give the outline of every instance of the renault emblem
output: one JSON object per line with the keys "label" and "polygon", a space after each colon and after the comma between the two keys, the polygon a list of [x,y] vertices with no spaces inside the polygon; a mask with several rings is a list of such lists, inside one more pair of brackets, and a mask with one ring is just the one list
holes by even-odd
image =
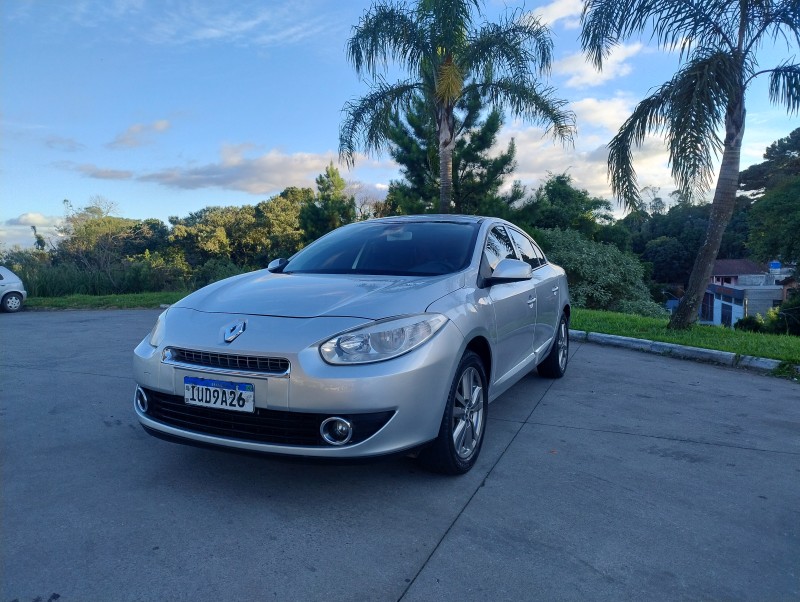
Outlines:
{"label": "renault emblem", "polygon": [[231,343],[240,335],[245,331],[246,327],[246,321],[240,321],[226,328],[225,332],[224,339],[226,343]]}

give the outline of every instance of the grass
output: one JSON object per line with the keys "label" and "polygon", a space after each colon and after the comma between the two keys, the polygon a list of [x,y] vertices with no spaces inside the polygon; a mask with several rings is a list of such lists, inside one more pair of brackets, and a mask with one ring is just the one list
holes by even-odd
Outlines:
{"label": "grass", "polygon": [[571,328],[582,331],[609,334],[729,352],[744,355],[773,359],[800,366],[800,337],[792,336],[743,332],[723,327],[696,325],[685,331],[675,331],[667,329],[667,319],[649,318],[633,315],[585,309],[574,309],[571,320]]}
{"label": "grass", "polygon": [[24,305],[29,309],[54,309],[58,310],[77,309],[118,309],[157,308],[163,304],[172,304],[187,295],[188,291],[181,292],[167,292],[95,296],[91,295],[71,295],[63,297],[29,297]]}
{"label": "grass", "polygon": [[[800,337],[743,332],[721,327],[697,325],[686,331],[674,331],[667,329],[667,319],[648,318],[634,315],[575,308],[572,313],[571,328],[588,332],[594,332],[731,352],[738,354],[779,360],[788,364],[800,365]],[[49,298],[37,297],[29,298],[26,303],[27,309],[114,309],[157,308],[161,305],[175,303],[189,292],[165,292],[102,296],[76,295]]]}

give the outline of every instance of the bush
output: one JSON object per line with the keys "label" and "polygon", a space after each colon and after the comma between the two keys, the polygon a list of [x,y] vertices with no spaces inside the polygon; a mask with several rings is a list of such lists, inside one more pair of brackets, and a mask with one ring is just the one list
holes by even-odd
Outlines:
{"label": "bush", "polygon": [[635,256],[621,251],[614,245],[590,241],[574,230],[546,229],[534,231],[534,237],[540,244],[550,260],[564,268],[567,274],[572,302],[579,307],[640,314],[647,316],[665,317],[666,312],[653,301],[644,282],[644,270],[642,264]]}
{"label": "bush", "polygon": [[761,332],[765,331],[765,322],[762,316],[758,315],[754,316],[746,316],[737,321],[734,325],[734,329],[749,332]]}
{"label": "bush", "polygon": [[769,310],[768,315],[767,331],[777,334],[784,334],[800,336],[800,292],[794,292],[783,304],[776,308]]}
{"label": "bush", "polygon": [[211,259],[195,270],[194,276],[195,286],[198,288],[217,281],[249,271],[248,269],[240,267],[225,259]]}
{"label": "bush", "polygon": [[617,304],[617,311],[628,314],[634,314],[646,317],[657,318],[668,318],[670,314],[668,310],[654,301],[648,300],[631,301],[627,300],[623,300]]}

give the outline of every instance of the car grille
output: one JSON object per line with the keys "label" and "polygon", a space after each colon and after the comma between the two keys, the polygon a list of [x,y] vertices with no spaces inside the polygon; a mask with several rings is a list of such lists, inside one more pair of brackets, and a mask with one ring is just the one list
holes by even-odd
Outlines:
{"label": "car grille", "polygon": [[261,372],[271,374],[285,374],[289,371],[290,365],[288,359],[282,358],[217,353],[176,348],[167,348],[165,358],[174,362],[191,365],[252,372]]}
{"label": "car grille", "polygon": [[[272,410],[257,408],[253,414],[192,406],[185,403],[182,397],[145,389],[149,404],[147,416],[159,422],[183,430],[251,442],[285,445],[331,447],[322,438],[319,431],[321,422],[332,415],[326,414]],[[335,414],[350,421],[353,425],[353,435],[349,445],[361,442],[372,436],[388,422],[395,412],[352,414]]]}

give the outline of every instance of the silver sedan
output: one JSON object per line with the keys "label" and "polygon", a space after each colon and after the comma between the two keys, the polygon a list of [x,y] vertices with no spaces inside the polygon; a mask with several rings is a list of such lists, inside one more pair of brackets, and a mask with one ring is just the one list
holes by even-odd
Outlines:
{"label": "silver sedan", "polygon": [[428,468],[448,474],[465,474],[476,462],[486,433],[488,405],[534,368],[544,377],[563,377],[568,359],[570,304],[565,271],[548,261],[534,241],[520,229],[501,219],[466,216],[410,216],[363,221],[337,229],[286,260],[275,260],[265,269],[220,281],[191,294],[165,311],[134,352],[135,410],[143,427],[155,436],[179,442],[277,454],[331,458],[372,457],[402,452],[417,456]]}

